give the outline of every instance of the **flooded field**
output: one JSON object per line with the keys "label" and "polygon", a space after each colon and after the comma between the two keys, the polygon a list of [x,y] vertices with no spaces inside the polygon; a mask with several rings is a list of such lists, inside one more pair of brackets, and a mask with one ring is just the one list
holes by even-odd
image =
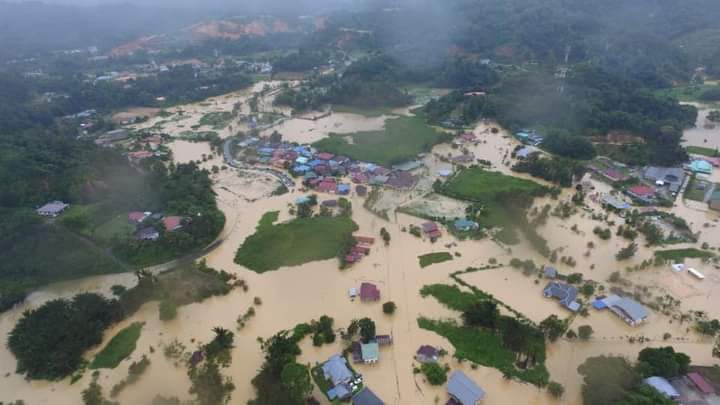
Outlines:
{"label": "flooded field", "polygon": [[[712,109],[708,106],[697,103],[687,103],[696,106],[698,109],[698,116],[695,127],[684,131],[683,137],[686,146],[695,146],[711,148],[720,148],[720,125],[711,122],[707,120],[707,116]],[[711,125],[706,127],[707,124]]]}
{"label": "flooded field", "polygon": [[[444,387],[432,387],[413,371],[413,357],[419,345],[430,344],[454,351],[447,340],[417,326],[417,317],[458,319],[458,313],[444,307],[431,298],[422,298],[418,292],[424,285],[436,283],[453,284],[450,272],[487,265],[493,259],[506,265],[512,258],[531,259],[539,266],[548,262],[525,242],[511,247],[512,253],[490,239],[458,241],[443,229],[443,236],[434,243],[402,231],[410,225],[419,225],[425,220],[402,213],[393,213],[387,221],[363,208],[364,199],[351,194],[354,221],[360,226],[357,234],[377,237],[384,226],[393,237],[388,247],[376,242],[369,256],[349,270],[340,271],[335,259],[259,274],[234,263],[235,250],[251,235],[263,214],[275,210],[280,212],[279,222],[290,219],[289,206],[304,193],[295,190],[280,196],[271,196],[278,184],[274,178],[257,172],[227,169],[213,175],[218,202],[227,219],[218,247],[205,257],[209,266],[231,272],[247,282],[249,291],[234,290],[228,295],[179,308],[176,320],[164,323],[158,319],[157,302],[145,304],[137,313],[106,332],[104,344],[120,329],[135,321],[146,321],[136,351],[115,370],[102,370],[100,380],[106,392],[126,375],[128,364],[146,354],[153,363],[137,384],[130,386],[116,399],[125,404],[145,404],[157,394],[189,399],[189,381],[184,369],[165,358],[161,348],[176,338],[190,350],[211,339],[213,327],[219,326],[236,331],[232,365],[224,371],[237,386],[230,403],[244,403],[255,395],[250,382],[264,359],[257,340],[326,314],[334,318],[336,327],[345,328],[352,320],[368,316],[377,322],[378,334],[392,334],[395,344],[381,349],[379,364],[356,366],[370,388],[388,404],[436,404],[448,400]],[[603,354],[616,354],[634,358],[643,347],[669,344],[691,356],[695,364],[712,365],[712,342],[687,331],[691,324],[681,324],[670,317],[653,311],[647,323],[633,329],[610,313],[590,310],[588,317],[576,316],[571,326],[592,325],[596,335],[588,342],[560,340],[548,346],[547,366],[553,380],[565,385],[566,394],[560,402],[534,386],[504,379],[498,370],[458,362],[450,355],[441,360],[453,369],[463,370],[488,392],[483,404],[578,404],[581,384],[576,368],[588,357]],[[575,260],[575,266],[556,264],[562,274],[576,273],[609,287],[608,278],[618,270],[632,285],[645,286],[655,296],[667,293],[681,300],[682,311],[705,310],[711,318],[720,317],[720,310],[713,302],[720,286],[720,270],[694,260],[687,262],[708,276],[703,282],[671,271],[665,266],[628,273],[625,269],[652,257],[654,249],[641,245],[634,258],[619,263],[614,255],[629,242],[616,236],[604,242],[592,233],[596,226],[608,227],[607,221],[622,225],[624,219],[611,214],[606,221],[592,220],[592,214],[605,211],[588,197],[586,204],[567,218],[551,216],[538,230],[548,241],[550,247]],[[492,294],[537,323],[553,313],[565,319],[570,314],[554,301],[541,296],[545,281],[506,266],[498,269],[464,274],[462,280]],[[14,373],[15,361],[4,344],[0,349],[0,401],[23,399],[29,404],[76,404],[91,379],[90,372],[77,382],[28,382]],[[462,153],[449,145],[439,145],[423,158],[426,180],[411,192],[388,192],[380,204],[391,212],[400,204],[433,213],[462,216],[464,203],[434,195],[425,198],[439,171],[458,169],[444,158]],[[382,128],[384,117],[368,118],[340,112],[316,121],[291,119],[276,127],[288,141],[311,142],[334,132],[353,132]],[[47,286],[32,294],[24,304],[0,316],[0,334],[7,335],[25,309],[37,307],[47,300],[92,290],[108,294],[113,284],[134,285],[133,274],[119,274]],[[493,123],[480,123],[474,131],[480,142],[465,147],[478,158],[489,161],[493,169],[511,175],[510,153],[517,143],[503,130],[492,134]],[[173,114],[184,111],[184,119],[162,124],[163,131],[177,137],[209,112],[231,111],[236,102],[245,103],[252,93],[248,90],[169,110]],[[701,231],[700,240],[716,248],[720,239],[716,213],[688,206],[679,200],[672,211],[687,219],[694,231]],[[176,162],[194,161],[212,153],[208,144],[176,140],[170,144]],[[314,364],[343,349],[339,341],[316,349],[306,338],[299,362]],[[348,299],[348,290],[366,280],[375,283],[381,291],[380,303],[363,303]],[[417,256],[439,251],[451,251],[454,259],[420,269]],[[255,296],[262,300],[255,317],[239,332],[235,320],[252,305]],[[557,199],[543,198],[534,203],[539,208],[569,200],[573,193],[566,189]],[[399,307],[393,316],[383,314],[381,302],[392,301]],[[235,120],[219,133],[224,138],[245,125]],[[649,342],[629,344],[627,336],[646,336]],[[164,119],[156,117],[138,127],[152,128]],[[204,167],[223,164],[216,155]],[[596,182],[596,192],[608,187]],[[316,392],[323,405],[329,401]],[[672,337],[664,342],[663,334],[670,333]]]}

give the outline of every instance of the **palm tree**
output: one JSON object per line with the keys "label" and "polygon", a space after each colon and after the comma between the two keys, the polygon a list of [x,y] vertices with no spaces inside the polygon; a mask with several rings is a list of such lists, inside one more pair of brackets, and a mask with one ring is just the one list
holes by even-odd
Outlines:
{"label": "palm tree", "polygon": [[224,328],[220,327],[216,327],[212,329],[215,334],[215,339],[214,337],[213,342],[217,345],[218,349],[222,350],[231,349],[233,346],[234,337],[234,333]]}

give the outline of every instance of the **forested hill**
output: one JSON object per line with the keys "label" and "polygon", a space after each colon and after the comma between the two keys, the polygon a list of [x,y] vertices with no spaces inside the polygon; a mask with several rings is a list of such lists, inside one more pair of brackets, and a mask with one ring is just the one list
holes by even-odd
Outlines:
{"label": "forested hill", "polygon": [[501,61],[515,62],[532,60],[549,63],[563,63],[567,53],[569,63],[597,61],[609,68],[654,80],[666,80],[687,75],[689,70],[699,64],[706,64],[710,70],[717,72],[720,67],[720,48],[710,45],[716,42],[720,17],[720,2],[712,0],[690,0],[681,2],[669,0],[452,0],[440,2],[425,0],[400,1],[395,8],[377,7],[355,14],[337,16],[333,22],[339,27],[373,31],[373,43],[384,50],[420,63],[447,56],[449,48],[460,54],[476,54]]}

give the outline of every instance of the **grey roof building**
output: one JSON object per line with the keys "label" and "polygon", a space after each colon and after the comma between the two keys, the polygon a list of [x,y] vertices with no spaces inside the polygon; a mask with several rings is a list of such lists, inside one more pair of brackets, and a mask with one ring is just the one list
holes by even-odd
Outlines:
{"label": "grey roof building", "polygon": [[454,371],[450,378],[447,385],[447,390],[450,396],[462,405],[477,405],[485,396],[485,391],[463,373],[460,371]]}
{"label": "grey roof building", "polygon": [[580,309],[580,305],[576,300],[578,292],[577,288],[568,284],[552,281],[547,285],[543,291],[543,295],[547,298],[554,298],[558,300],[561,305],[574,312],[576,312]]}
{"label": "grey roof building", "polygon": [[369,389],[370,388],[365,387],[352,398],[352,405],[384,405],[386,404]]}
{"label": "grey roof building", "polygon": [[544,277],[550,279],[554,279],[558,276],[558,272],[556,268],[551,266],[545,266],[543,270]]}
{"label": "grey roof building", "polygon": [[626,322],[632,326],[635,326],[647,319],[648,315],[648,311],[643,305],[632,299],[627,297],[621,297],[616,295],[612,295],[603,300],[609,309]]}
{"label": "grey roof building", "polygon": [[330,357],[327,362],[323,364],[322,369],[325,378],[331,382],[334,386],[346,383],[353,378],[353,373],[347,366],[346,360],[341,355],[337,354]]}
{"label": "grey roof building", "polygon": [[665,185],[667,185],[670,192],[677,193],[680,189],[685,179],[686,175],[682,168],[674,167],[663,167],[649,166],[644,170],[643,177],[646,179],[655,182],[661,182]]}
{"label": "grey roof building", "polygon": [[70,206],[62,201],[53,201],[44,205],[36,210],[39,215],[51,217],[56,217],[62,213],[66,209]]}
{"label": "grey roof building", "polygon": [[662,377],[657,376],[653,376],[643,380],[644,383],[650,386],[658,392],[663,395],[671,399],[676,399],[680,398],[679,392],[673,387],[669,381]]}
{"label": "grey roof building", "polygon": [[158,231],[153,227],[148,227],[141,229],[136,232],[135,236],[137,240],[154,241],[159,239],[160,235]]}

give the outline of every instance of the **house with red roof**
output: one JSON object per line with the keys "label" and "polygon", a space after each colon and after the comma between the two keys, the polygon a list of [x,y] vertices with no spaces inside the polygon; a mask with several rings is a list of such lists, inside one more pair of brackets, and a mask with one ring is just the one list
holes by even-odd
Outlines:
{"label": "house with red roof", "polygon": [[131,212],[128,214],[128,218],[129,222],[134,223],[140,223],[144,221],[148,216],[148,214],[144,212],[134,211],[135,212]]}
{"label": "house with red roof", "polygon": [[327,161],[331,160],[334,156],[334,154],[326,152],[320,152],[315,155],[315,158],[319,160],[323,160]]}
{"label": "house with red roof", "polygon": [[687,377],[700,392],[706,395],[714,395],[716,391],[710,383],[700,374],[696,372],[687,373]]}
{"label": "house with red roof", "polygon": [[365,282],[361,284],[360,291],[360,295],[361,301],[376,301],[380,300],[380,292],[378,287],[371,283]]}
{"label": "house with red roof", "polygon": [[131,152],[128,154],[128,158],[131,162],[135,162],[155,156],[154,155],[154,153],[150,151],[141,150],[139,151]]}
{"label": "house with red roof", "polygon": [[429,221],[422,224],[422,227],[424,234],[428,236],[433,241],[442,236],[441,232],[437,224],[433,222]]}
{"label": "house with red roof", "polygon": [[337,184],[334,179],[325,179],[320,182],[319,182],[317,186],[317,190],[320,192],[329,193],[334,193],[337,187]]}
{"label": "house with red roof", "polygon": [[355,239],[358,244],[366,245],[370,245],[374,244],[375,239],[371,237],[361,236],[354,236]]}
{"label": "house with red roof", "polygon": [[655,193],[655,189],[647,185],[642,184],[636,185],[626,190],[626,194],[644,203],[650,204],[654,201]]}
{"label": "house with red roof", "polygon": [[178,230],[182,228],[182,225],[183,217],[177,216],[168,216],[164,218],[163,219],[163,224],[167,232],[172,232]]}

